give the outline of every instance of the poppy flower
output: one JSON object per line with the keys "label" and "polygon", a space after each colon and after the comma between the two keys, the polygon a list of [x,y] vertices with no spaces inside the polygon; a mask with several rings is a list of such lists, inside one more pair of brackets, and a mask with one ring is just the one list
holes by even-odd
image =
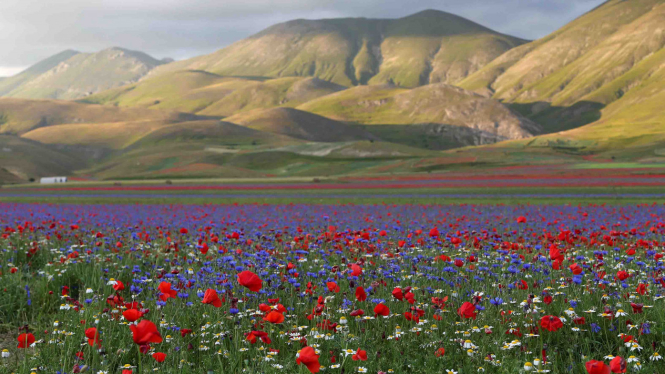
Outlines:
{"label": "poppy flower", "polygon": [[192,330],[190,329],[181,329],[180,332],[182,337],[184,337],[188,334],[192,332]]}
{"label": "poppy flower", "polygon": [[615,356],[610,362],[610,369],[612,373],[625,373],[627,368],[627,363],[625,359],[620,356]]}
{"label": "poppy flower", "polygon": [[356,288],[356,299],[361,302],[366,300],[367,299],[367,295],[363,287],[360,286]]}
{"label": "poppy flower", "polygon": [[353,361],[367,361],[367,352],[358,348],[356,353],[353,355],[352,356]]}
{"label": "poppy flower", "polygon": [[285,319],[283,314],[277,311],[272,311],[263,319],[266,321],[275,324],[281,324],[284,320]]}
{"label": "poppy flower", "polygon": [[136,309],[128,309],[122,312],[123,316],[126,320],[130,322],[134,322],[139,319],[143,316],[142,312]]}
{"label": "poppy flower", "polygon": [[392,292],[392,296],[397,299],[401,301],[402,299],[403,301],[403,293],[401,289],[402,288],[394,288],[394,290]]}
{"label": "poppy flower", "polygon": [[574,275],[578,275],[582,273],[583,272],[583,268],[576,263],[573,264],[569,266],[570,269]]}
{"label": "poppy flower", "polygon": [[221,307],[222,303],[222,302],[219,298],[217,292],[213,289],[207,289],[204,295],[204,297],[202,301],[203,304],[208,304],[212,305],[217,308]]}
{"label": "poppy flower", "polygon": [[177,294],[177,291],[171,289],[171,283],[165,282],[161,282],[158,287],[159,291],[161,292],[160,299],[165,302],[168,298],[176,298]]}
{"label": "poppy flower", "polygon": [[239,284],[249,289],[250,291],[257,292],[262,289],[262,281],[257,274],[250,271],[243,271],[237,275],[237,279]]}
{"label": "poppy flower", "polygon": [[340,289],[339,285],[337,283],[333,282],[327,282],[326,284],[329,291],[337,293],[339,293]]}
{"label": "poppy flower", "polygon": [[164,353],[160,352],[156,352],[152,354],[152,357],[159,363],[165,361],[167,355]]}
{"label": "poppy flower", "polygon": [[112,286],[114,290],[119,291],[121,291],[125,289],[124,283],[118,280],[114,282],[113,286]]}
{"label": "poppy flower", "polygon": [[130,325],[130,328],[133,334],[133,340],[136,344],[144,346],[150,343],[162,343],[162,338],[160,334],[157,329],[156,325],[152,322],[144,319],[137,325]]}
{"label": "poppy flower", "polygon": [[407,301],[410,304],[414,304],[415,300],[415,296],[412,292],[408,292],[404,297]]}
{"label": "poppy flower", "polygon": [[610,368],[605,363],[601,361],[592,360],[587,362],[586,362],[585,366],[588,374],[609,374],[610,372]]}
{"label": "poppy flower", "polygon": [[640,283],[637,288],[636,291],[637,293],[641,295],[645,295],[647,291],[647,285],[642,283]]}
{"label": "poppy flower", "polygon": [[526,217],[522,216],[519,216],[516,220],[517,223],[526,223],[527,221]]}
{"label": "poppy flower", "polygon": [[320,370],[319,356],[316,354],[315,350],[311,347],[307,346],[300,351],[296,360],[296,362],[298,365],[302,364],[306,366],[308,370],[312,373],[318,373]]}
{"label": "poppy flower", "polygon": [[550,315],[546,315],[541,318],[541,327],[547,330],[552,332],[556,331],[562,327],[563,327],[563,324],[559,317],[554,316]]}
{"label": "poppy flower", "polygon": [[351,276],[360,276],[362,273],[362,268],[356,264],[352,264],[354,265],[351,265]]}
{"label": "poppy flower", "polygon": [[618,271],[617,274],[617,278],[622,281],[623,281],[628,278],[630,276],[628,272],[624,271]]}
{"label": "poppy flower", "polygon": [[350,313],[350,316],[354,317],[359,316],[360,316],[364,315],[364,311],[361,309],[357,309],[359,310],[355,310]]}
{"label": "poppy flower", "polygon": [[457,314],[465,319],[472,318],[475,320],[477,316],[476,309],[475,305],[469,302],[464,302],[461,307],[457,310]]}
{"label": "poppy flower", "polygon": [[637,314],[643,313],[643,304],[634,303],[630,303],[630,304],[632,308],[634,313]]}
{"label": "poppy flower", "polygon": [[439,347],[435,353],[436,358],[437,357],[441,357],[444,356],[445,352],[445,350],[442,346],[440,349]]}
{"label": "poppy flower", "polygon": [[20,334],[17,339],[19,343],[17,348],[27,348],[31,346],[35,341],[35,336],[31,333],[23,333],[25,334]]}
{"label": "poppy flower", "polygon": [[546,305],[550,305],[551,304],[553,300],[552,296],[548,294],[549,295],[544,296],[543,301]]}
{"label": "poppy flower", "polygon": [[251,331],[250,333],[246,333],[246,340],[250,342],[251,344],[255,344],[257,338],[260,338],[263,343],[267,344],[271,344],[271,339],[269,338],[267,333],[263,331]]}
{"label": "poppy flower", "polygon": [[389,315],[390,313],[390,311],[388,307],[382,303],[380,303],[376,305],[374,309],[375,317],[379,315],[384,316],[384,317]]}
{"label": "poppy flower", "polygon": [[95,345],[95,342],[100,348],[101,346],[101,340],[99,339],[99,335],[97,329],[93,327],[92,327],[85,330],[85,335],[88,339],[88,343],[91,347]]}

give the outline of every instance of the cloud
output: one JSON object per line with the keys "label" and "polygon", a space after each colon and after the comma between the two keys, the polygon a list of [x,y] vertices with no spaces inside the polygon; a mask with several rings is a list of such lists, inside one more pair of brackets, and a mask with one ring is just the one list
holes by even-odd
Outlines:
{"label": "cloud", "polygon": [[100,50],[112,46],[117,46],[144,51],[158,58],[169,57],[181,59],[211,52],[257,32],[273,24],[297,18],[369,17],[374,18],[397,18],[430,8],[454,13],[501,32],[529,39],[542,37],[603,2],[602,0],[334,0],[85,0],[1,0],[0,8],[0,67],[26,66],[66,49],[73,49],[87,52]]}

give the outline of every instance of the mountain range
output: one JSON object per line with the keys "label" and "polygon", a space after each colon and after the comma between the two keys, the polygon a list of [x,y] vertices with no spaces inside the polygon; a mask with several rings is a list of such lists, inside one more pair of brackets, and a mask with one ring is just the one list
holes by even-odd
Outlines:
{"label": "mountain range", "polygon": [[[101,178],[217,177],[405,172],[445,169],[452,160],[469,160],[467,167],[529,163],[588,162],[590,158],[649,163],[665,161],[665,116],[660,108],[665,99],[665,0],[610,0],[547,36],[531,42],[499,33],[458,16],[432,9],[399,19],[354,18],[292,21],[274,26],[213,53],[181,61],[157,60],[143,53],[113,47],[96,53],[62,52],[35,65],[16,76],[0,79],[0,145],[6,150],[0,157],[0,180],[14,182],[55,173]],[[34,152],[21,152],[21,162],[13,152],[21,146]],[[61,162],[58,169],[44,162],[44,157]]]}

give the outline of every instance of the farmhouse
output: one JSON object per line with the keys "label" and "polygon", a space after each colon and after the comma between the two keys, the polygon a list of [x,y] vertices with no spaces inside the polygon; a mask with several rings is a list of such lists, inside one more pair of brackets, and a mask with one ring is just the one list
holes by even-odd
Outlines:
{"label": "farmhouse", "polygon": [[61,176],[57,176],[59,177],[43,177],[40,179],[40,183],[43,184],[49,184],[62,183],[66,183],[67,181],[67,177]]}

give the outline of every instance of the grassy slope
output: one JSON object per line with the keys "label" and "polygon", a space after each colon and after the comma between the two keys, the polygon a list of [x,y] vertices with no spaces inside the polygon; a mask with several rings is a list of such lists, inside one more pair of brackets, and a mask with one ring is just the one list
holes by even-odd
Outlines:
{"label": "grassy slope", "polygon": [[296,106],[309,100],[342,90],[346,87],[314,78],[293,77],[264,80],[259,78],[225,77],[199,70],[193,71],[178,71],[146,79],[131,85],[106,91],[84,98],[79,102],[112,105],[123,107],[139,106],[153,108],[169,109],[218,117],[228,116],[240,112],[260,108],[267,108],[283,106]]}
{"label": "grassy slope", "polygon": [[61,63],[80,53],[72,50],[66,50],[41,61],[22,72],[14,76],[5,78],[0,81],[0,96],[4,96],[21,85],[59,65]]}
{"label": "grassy slope", "polygon": [[499,103],[453,86],[442,84],[433,84],[413,89],[398,88],[391,86],[363,86],[353,88],[308,102],[297,108],[336,120],[365,125],[383,125],[380,130],[367,128],[381,138],[383,133],[389,136],[388,140],[400,142],[398,138],[410,134],[408,128],[397,131],[398,136],[388,125],[428,125],[423,128],[414,129],[413,135],[419,139],[407,140],[405,144],[419,146],[423,137],[432,139],[443,138],[448,140],[432,148],[448,148],[461,145],[482,144],[508,139],[516,139],[529,136],[540,131],[536,125],[514,113]]}
{"label": "grassy slope", "polygon": [[62,124],[83,123],[97,123],[128,122],[152,120],[158,120],[168,122],[177,122],[186,120],[197,119],[195,115],[166,111],[137,108],[120,108],[109,106],[89,105],[72,102],[45,100],[32,100],[8,98],[0,98],[0,133],[22,134],[37,128]]}
{"label": "grassy slope", "polygon": [[71,175],[73,171],[85,167],[85,162],[79,158],[46,145],[29,140],[9,135],[0,135],[0,181],[13,183],[27,180],[30,178],[38,178],[42,176]]}
{"label": "grassy slope", "polygon": [[305,140],[319,142],[340,142],[372,138],[369,134],[356,127],[352,127],[340,122],[307,112],[291,108],[275,108],[271,109],[260,109],[235,115],[225,119],[226,121],[258,130]]}
{"label": "grassy slope", "polygon": [[119,48],[109,48],[96,53],[79,53],[61,62],[49,70],[33,77],[5,94],[10,97],[37,99],[76,99],[103,90],[121,86],[138,80],[162,62],[140,52],[126,50]]}
{"label": "grassy slope", "polygon": [[662,31],[662,26],[665,21],[665,3],[661,0],[641,0],[627,1],[611,0],[546,37],[510,51],[460,83],[462,87],[479,91],[493,91],[495,98],[516,104],[526,114],[544,126],[546,131],[553,132],[574,128],[608,116],[608,112],[601,109],[622,98],[628,91],[652,78],[654,71],[665,62],[662,50],[665,45],[665,36]]}
{"label": "grassy slope", "polygon": [[523,43],[520,39],[502,35],[463,18],[439,11],[426,11],[411,16],[393,20],[355,19],[298,20],[276,25],[212,54],[169,64],[156,69],[155,73],[179,70],[200,69],[223,75],[247,76],[256,75],[273,77],[296,76],[312,76],[347,86],[365,82],[378,83],[392,82],[399,85],[412,87],[432,82],[457,82],[507,50]]}

